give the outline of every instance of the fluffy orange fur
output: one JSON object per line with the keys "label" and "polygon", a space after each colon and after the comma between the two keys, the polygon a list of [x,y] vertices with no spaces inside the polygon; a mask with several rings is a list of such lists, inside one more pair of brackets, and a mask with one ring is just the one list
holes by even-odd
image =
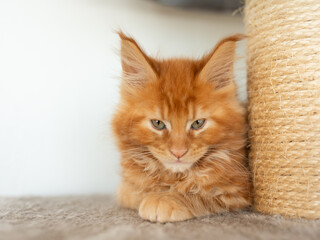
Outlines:
{"label": "fluffy orange fur", "polygon": [[[113,128],[121,154],[122,180],[118,193],[118,198],[121,205],[128,208],[137,209],[141,218],[155,222],[166,222],[181,221],[191,218],[221,212],[241,209],[249,206],[251,202],[250,192],[251,188],[249,172],[247,166],[245,154],[246,134],[246,113],[244,108],[237,99],[236,86],[233,80],[233,69],[236,41],[241,40],[244,36],[239,34],[221,40],[213,50],[198,60],[183,58],[177,58],[162,60],[153,58],[144,53],[134,39],[120,32],[121,44],[121,57],[123,72],[121,87],[121,100],[113,119]],[[165,129],[159,130],[152,125],[151,120],[161,120],[165,125]],[[191,124],[198,119],[204,119],[204,125],[198,129],[192,129]]]}

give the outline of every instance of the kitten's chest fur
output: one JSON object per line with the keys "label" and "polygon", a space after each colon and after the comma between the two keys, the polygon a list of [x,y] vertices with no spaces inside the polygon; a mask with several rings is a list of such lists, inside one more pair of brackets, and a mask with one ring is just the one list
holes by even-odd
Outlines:
{"label": "kitten's chest fur", "polygon": [[[137,192],[147,192],[151,191],[155,192],[170,191],[176,191],[182,194],[204,194],[213,196],[219,195],[225,192],[229,192],[233,182],[237,176],[235,176],[231,173],[227,176],[222,176],[217,168],[213,165],[215,164],[203,166],[202,165],[193,167],[189,170],[182,172],[173,173],[163,167],[159,167],[154,171],[151,169],[146,169],[146,165],[142,164],[133,163],[134,159],[123,159],[122,163],[123,167],[123,181],[126,181],[134,187]],[[130,168],[125,167],[129,164]]]}

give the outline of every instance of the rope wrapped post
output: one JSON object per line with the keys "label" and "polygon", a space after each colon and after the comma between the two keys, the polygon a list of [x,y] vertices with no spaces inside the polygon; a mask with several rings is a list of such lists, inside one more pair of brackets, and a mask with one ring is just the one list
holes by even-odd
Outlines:
{"label": "rope wrapped post", "polygon": [[247,51],[249,114],[250,164],[253,176],[254,194],[254,208],[261,212],[269,214],[279,214],[292,217],[320,218],[320,0],[246,0],[245,15],[246,32],[248,36],[247,45]]}

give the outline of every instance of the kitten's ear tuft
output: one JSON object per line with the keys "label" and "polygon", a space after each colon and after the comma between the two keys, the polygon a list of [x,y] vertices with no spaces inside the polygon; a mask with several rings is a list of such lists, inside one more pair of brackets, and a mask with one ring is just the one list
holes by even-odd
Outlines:
{"label": "kitten's ear tuft", "polygon": [[140,87],[148,81],[156,77],[155,73],[152,67],[150,58],[146,55],[133,38],[129,37],[122,32],[118,32],[118,34],[121,39],[121,60],[123,72],[123,82],[131,87]]}
{"label": "kitten's ear tuft", "polygon": [[233,76],[233,72],[234,60],[235,56],[236,42],[245,38],[246,36],[241,34],[238,34],[222,39],[210,53],[203,58],[205,64],[199,75],[202,80],[206,81],[210,81],[215,87],[215,89],[219,89],[229,85],[234,85]]}

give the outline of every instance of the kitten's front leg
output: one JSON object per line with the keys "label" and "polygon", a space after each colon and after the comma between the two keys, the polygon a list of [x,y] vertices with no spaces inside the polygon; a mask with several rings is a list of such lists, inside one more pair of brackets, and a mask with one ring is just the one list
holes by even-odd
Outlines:
{"label": "kitten's front leg", "polygon": [[128,208],[134,209],[138,209],[139,205],[140,201],[141,202],[143,195],[141,192],[136,190],[136,187],[131,184],[124,181],[122,181],[119,187],[117,197],[119,202],[121,206]]}
{"label": "kitten's front leg", "polygon": [[170,222],[183,221],[194,217],[194,215],[192,214],[184,203],[184,198],[177,193],[164,192],[159,193],[151,193],[144,197],[140,204],[139,209],[139,213],[140,217],[146,220],[153,222]]}

